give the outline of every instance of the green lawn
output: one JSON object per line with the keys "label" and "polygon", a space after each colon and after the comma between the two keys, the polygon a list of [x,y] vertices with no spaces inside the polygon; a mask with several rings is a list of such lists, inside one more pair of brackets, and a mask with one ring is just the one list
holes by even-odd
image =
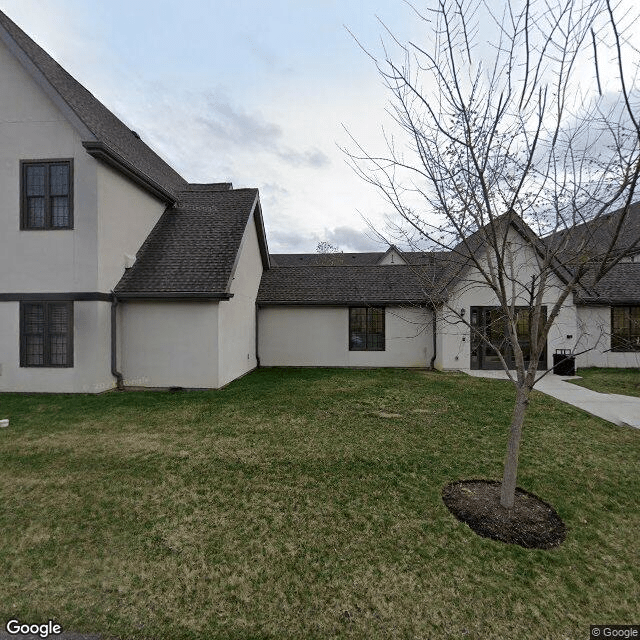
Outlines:
{"label": "green lawn", "polygon": [[640,397],[640,368],[623,368],[619,369],[611,368],[587,368],[578,370],[577,375],[581,376],[581,379],[570,380],[575,384],[603,393],[619,394]]}
{"label": "green lawn", "polygon": [[459,478],[500,478],[513,393],[510,383],[449,374],[385,370],[271,370],[257,371],[220,391],[169,393],[111,393],[98,396],[0,395],[0,418],[10,417],[10,428],[0,431],[0,623],[14,617],[28,622],[55,620],[68,630],[106,633],[126,639],[267,639],[362,638],[569,639],[589,637],[589,623],[638,623],[640,572],[638,560],[640,431],[611,425],[538,393],[534,394],[523,438],[519,485],[551,503],[568,525],[567,541],[552,551],[528,550],[479,537],[450,514],[440,499],[443,485]]}

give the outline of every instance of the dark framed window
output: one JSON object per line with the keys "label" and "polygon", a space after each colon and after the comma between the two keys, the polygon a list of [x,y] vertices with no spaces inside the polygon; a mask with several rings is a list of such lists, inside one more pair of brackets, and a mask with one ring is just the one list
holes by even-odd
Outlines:
{"label": "dark framed window", "polygon": [[[503,310],[498,307],[473,306],[470,310],[471,340],[470,365],[471,369],[500,370],[503,366],[499,354],[502,355],[509,368],[515,368],[515,355],[507,324],[507,319]],[[516,331],[518,343],[527,367],[531,359],[531,354],[535,347],[535,342],[540,336],[533,338],[532,331],[532,319],[533,311],[530,307],[516,306]],[[547,369],[547,346],[546,342],[540,354],[538,368]],[[547,307],[543,306],[540,310],[539,333],[547,319]]]}
{"label": "dark framed window", "polygon": [[621,352],[629,352],[640,351],[640,306],[627,306],[625,307],[612,307],[611,312],[611,347],[612,351]]}
{"label": "dark framed window", "polygon": [[349,349],[355,351],[385,351],[385,309],[378,307],[353,307],[349,309]]}
{"label": "dark framed window", "polygon": [[20,304],[20,367],[73,367],[73,302],[65,301],[25,301]]}
{"label": "dark framed window", "polygon": [[73,165],[72,160],[52,160],[50,161],[21,161],[21,229],[73,229]]}

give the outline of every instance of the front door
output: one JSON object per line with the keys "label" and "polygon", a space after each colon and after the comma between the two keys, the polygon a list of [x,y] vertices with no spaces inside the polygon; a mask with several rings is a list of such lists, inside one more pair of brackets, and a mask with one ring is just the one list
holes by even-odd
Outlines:
{"label": "front door", "polygon": [[[489,370],[502,369],[502,365],[496,350],[483,340],[483,336],[502,353],[509,368],[515,368],[515,360],[511,343],[502,311],[499,307],[471,307],[470,321],[471,327],[471,353],[470,368]],[[529,309],[525,307],[517,307],[517,338],[525,360],[525,366],[529,364],[531,350]],[[539,362],[540,368],[546,368],[546,345]],[[543,321],[546,321],[546,307],[542,307]]]}

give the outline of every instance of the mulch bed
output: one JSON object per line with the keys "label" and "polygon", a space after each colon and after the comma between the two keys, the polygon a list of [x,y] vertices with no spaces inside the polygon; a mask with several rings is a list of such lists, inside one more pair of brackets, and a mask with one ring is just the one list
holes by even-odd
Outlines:
{"label": "mulch bed", "polygon": [[444,503],[456,518],[465,523],[480,536],[511,544],[516,544],[526,548],[550,549],[559,545],[564,541],[566,534],[566,526],[557,513],[550,505],[531,493],[519,488],[516,489],[514,507],[509,510],[500,505],[501,482],[475,479],[455,482],[445,486],[442,493]]}

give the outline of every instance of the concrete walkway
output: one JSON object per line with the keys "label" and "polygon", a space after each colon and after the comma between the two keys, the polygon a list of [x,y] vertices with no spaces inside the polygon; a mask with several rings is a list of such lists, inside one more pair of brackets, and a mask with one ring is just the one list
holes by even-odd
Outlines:
{"label": "concrete walkway", "polygon": [[[579,408],[601,418],[620,426],[628,426],[640,429],[640,398],[622,395],[599,393],[565,381],[579,378],[579,376],[570,377],[557,375],[550,373],[545,376],[535,385],[534,389]],[[507,374],[503,371],[493,371],[461,370],[466,374],[476,377],[507,379]]]}

